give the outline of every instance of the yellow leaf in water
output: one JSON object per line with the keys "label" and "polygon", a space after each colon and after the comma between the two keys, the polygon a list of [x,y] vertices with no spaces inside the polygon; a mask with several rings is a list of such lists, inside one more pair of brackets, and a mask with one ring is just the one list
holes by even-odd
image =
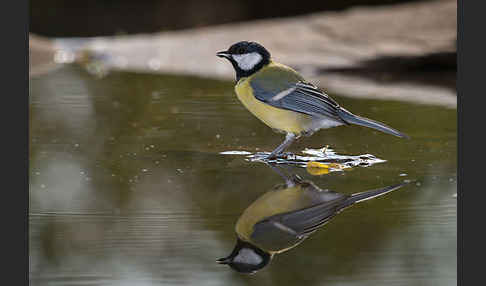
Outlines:
{"label": "yellow leaf in water", "polygon": [[326,164],[313,161],[307,163],[307,168],[306,168],[309,174],[314,175],[319,175],[328,174],[329,172],[329,165]]}
{"label": "yellow leaf in water", "polygon": [[[324,168],[328,169],[331,167],[327,164],[326,164],[314,161],[312,161],[307,163],[307,168]],[[331,164],[333,164],[332,162]]]}
{"label": "yellow leaf in water", "polygon": [[307,170],[309,174],[314,175],[320,175],[327,174],[332,170],[330,169],[339,170],[347,170],[347,168],[343,165],[336,163],[329,163],[327,164],[314,161],[310,161],[312,162],[307,163]]}
{"label": "yellow leaf in water", "polygon": [[344,169],[344,166],[340,164],[336,163],[330,163],[328,164],[329,168],[338,169]]}

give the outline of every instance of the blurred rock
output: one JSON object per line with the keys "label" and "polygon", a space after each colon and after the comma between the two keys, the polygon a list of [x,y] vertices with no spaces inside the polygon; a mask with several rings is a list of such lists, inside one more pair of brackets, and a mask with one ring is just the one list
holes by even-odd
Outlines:
{"label": "blurred rock", "polygon": [[54,60],[54,56],[56,51],[53,42],[46,38],[30,34],[29,37],[29,76],[34,76],[42,74],[51,70],[57,66]]}
{"label": "blurred rock", "polygon": [[[428,104],[438,104],[452,108],[456,106],[455,76],[456,24],[456,1],[450,0],[424,2],[378,7],[360,7],[341,12],[326,12],[290,18],[245,22],[181,31],[125,36],[91,38],[85,40],[84,49],[103,62],[108,68],[145,72],[187,74],[213,78],[230,79],[234,77],[231,65],[215,56],[216,52],[227,48],[237,41],[250,40],[259,42],[270,50],[274,59],[298,69],[305,76],[328,92],[348,96],[403,100]],[[80,44],[70,45],[70,40],[60,40],[66,49]]]}

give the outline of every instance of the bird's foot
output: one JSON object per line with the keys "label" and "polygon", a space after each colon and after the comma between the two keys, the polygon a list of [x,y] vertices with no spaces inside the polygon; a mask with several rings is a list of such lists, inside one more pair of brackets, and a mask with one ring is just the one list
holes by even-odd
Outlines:
{"label": "bird's foot", "polygon": [[321,152],[325,155],[326,152],[329,147],[329,145],[326,145],[326,146],[320,149],[320,153]]}

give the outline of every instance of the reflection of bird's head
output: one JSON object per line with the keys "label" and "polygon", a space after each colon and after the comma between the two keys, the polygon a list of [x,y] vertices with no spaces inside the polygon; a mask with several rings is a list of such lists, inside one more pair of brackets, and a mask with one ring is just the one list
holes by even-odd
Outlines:
{"label": "reflection of bird's head", "polygon": [[238,239],[235,247],[232,252],[228,257],[222,258],[217,260],[218,263],[223,264],[229,265],[233,269],[239,272],[244,273],[252,274],[266,266],[270,262],[272,255],[253,245],[247,242]]}
{"label": "reflection of bird's head", "polygon": [[255,42],[242,41],[232,45],[227,51],[222,51],[215,54],[219,57],[227,58],[232,64],[236,72],[237,78],[245,77],[250,75],[257,71],[270,62],[270,54],[264,47],[259,44]]}
{"label": "reflection of bird's head", "polygon": [[[301,215],[295,212],[314,205],[322,201],[317,193],[319,189],[313,183],[303,180],[295,174],[286,174],[273,167],[271,168],[285,179],[285,184],[279,184],[253,202],[240,216],[235,227],[237,238],[236,244],[230,255],[217,261],[221,264],[227,264],[233,269],[239,272],[252,274],[268,265],[274,254],[282,252],[294,247],[306,238],[308,234],[300,233],[300,224],[305,223],[307,217],[306,213]],[[290,222],[285,218],[290,214]]]}

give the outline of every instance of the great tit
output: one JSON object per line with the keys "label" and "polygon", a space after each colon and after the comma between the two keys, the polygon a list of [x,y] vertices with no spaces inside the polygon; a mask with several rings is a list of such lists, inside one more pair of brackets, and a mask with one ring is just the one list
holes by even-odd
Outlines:
{"label": "great tit", "polygon": [[233,269],[239,272],[251,274],[256,272],[266,266],[276,254],[292,249],[325,224],[332,218],[344,209],[356,203],[380,196],[400,188],[407,183],[398,184],[379,189],[362,192],[349,195],[321,189],[312,182],[303,180],[296,175],[285,177],[286,183],[275,187],[254,201],[241,215],[237,221],[235,228],[237,239],[235,247],[229,256],[217,260],[218,263],[228,265]]}
{"label": "great tit", "polygon": [[236,73],[236,82],[235,90],[238,98],[249,111],[267,125],[278,132],[286,134],[285,141],[269,154],[266,159],[276,158],[297,139],[303,135],[308,136],[321,129],[325,129],[337,126],[354,124],[372,128],[399,137],[408,138],[408,136],[382,123],[370,119],[355,115],[342,107],[328,95],[312,84],[308,82],[292,68],[273,61],[269,52],[261,45],[255,42],[242,41],[232,45],[227,51],[218,52],[216,56],[228,59],[233,66]]}

